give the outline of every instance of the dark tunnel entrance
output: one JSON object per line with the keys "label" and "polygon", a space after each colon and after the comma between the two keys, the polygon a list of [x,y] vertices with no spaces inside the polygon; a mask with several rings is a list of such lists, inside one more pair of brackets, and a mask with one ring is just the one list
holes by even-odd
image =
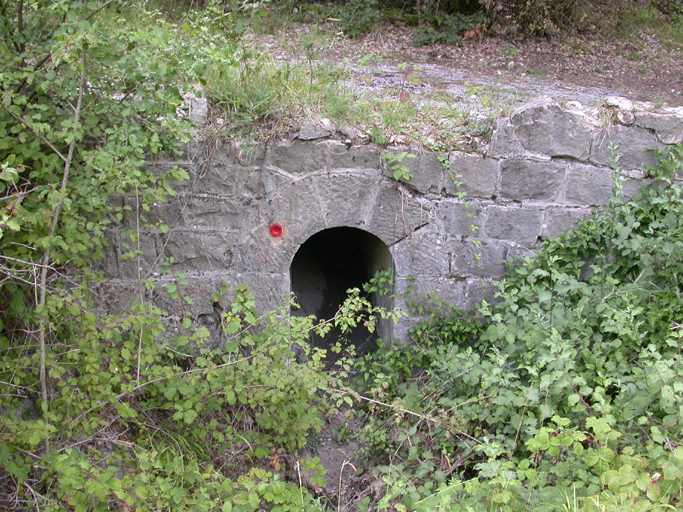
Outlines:
{"label": "dark tunnel entrance", "polygon": [[[310,237],[299,249],[295,255],[290,268],[291,288],[300,309],[293,311],[293,315],[304,316],[313,315],[319,319],[329,319],[333,317],[347,296],[347,290],[351,288],[362,288],[377,272],[393,269],[392,257],[386,245],[377,237],[360,229],[347,227],[338,227],[324,230]],[[371,334],[363,327],[358,327],[351,333],[344,335],[338,329],[334,329],[322,339],[317,335],[312,336],[313,345],[320,348],[328,348],[338,341],[354,345],[361,350],[369,348],[377,338],[390,338],[392,326],[391,320],[379,320],[376,333]],[[381,295],[374,293],[369,297],[372,304],[390,309],[393,305],[389,294]]]}

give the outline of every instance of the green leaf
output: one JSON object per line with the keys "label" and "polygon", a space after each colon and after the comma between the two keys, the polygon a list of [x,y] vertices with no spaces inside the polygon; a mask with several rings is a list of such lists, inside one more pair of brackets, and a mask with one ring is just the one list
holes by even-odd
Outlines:
{"label": "green leaf", "polygon": [[197,417],[198,416],[196,411],[192,409],[185,411],[183,419],[184,419],[185,423],[190,424],[194,422]]}
{"label": "green leaf", "polygon": [[171,299],[175,299],[179,298],[179,294],[177,291],[177,287],[176,283],[171,282],[166,285],[166,290],[167,296]]}
{"label": "green leaf", "polygon": [[611,426],[605,418],[601,418],[589,417],[586,421],[586,426],[591,429],[597,434],[603,434],[608,432],[612,430]]}
{"label": "green leaf", "polygon": [[537,435],[537,438],[539,449],[543,451],[547,450],[550,446],[550,440],[548,432],[544,431]]}
{"label": "green leaf", "polygon": [[5,468],[7,472],[14,476],[20,484],[26,482],[30,468],[22,461],[18,461],[12,458],[10,461],[6,463]]}

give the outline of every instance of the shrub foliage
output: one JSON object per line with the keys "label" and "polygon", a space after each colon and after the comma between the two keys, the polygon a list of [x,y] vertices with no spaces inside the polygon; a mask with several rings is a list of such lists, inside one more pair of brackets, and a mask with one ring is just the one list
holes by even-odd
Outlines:
{"label": "shrub foliage", "polygon": [[[281,478],[290,462],[316,486],[322,481],[318,463],[284,456],[303,445],[308,432],[320,428],[322,412],[331,408],[329,396],[318,392],[330,381],[313,353],[306,364],[291,364],[290,344],[301,343],[312,326],[312,319],[281,321],[282,311],[259,318],[247,291],[242,289],[230,309],[214,319],[224,333],[219,344],[207,345],[207,328],[194,328],[189,315],[177,321],[180,334],[165,333],[165,313],[141,302],[122,315],[94,315],[89,286],[96,277],[90,267],[105,247],[104,231],[112,222],[130,226],[130,257],[137,257],[137,226],[165,233],[168,226],[148,223],[120,199],[125,195],[145,213],[151,204],[175,194],[173,184],[189,177],[180,168],[164,172],[148,164],[156,155],[176,153],[192,136],[193,125],[183,108],[184,96],[211,66],[227,66],[236,60],[237,48],[225,35],[230,26],[221,7],[188,14],[179,25],[168,24],[156,13],[125,1],[1,1],[0,50],[0,402],[0,508],[48,510],[256,510],[265,505],[282,510],[299,509],[311,499],[305,487]],[[169,296],[185,304],[180,291],[187,278],[179,273],[165,289]],[[145,278],[140,285],[154,289],[154,281]]]}
{"label": "shrub foliage", "polygon": [[363,385],[371,397],[393,405],[394,414],[385,409],[374,411],[363,435],[370,455],[380,458],[386,486],[379,495],[386,510],[432,510],[441,505],[457,510],[674,510],[682,506],[683,462],[683,401],[681,336],[683,256],[683,189],[673,178],[683,170],[683,147],[679,145],[660,155],[660,164],[648,170],[655,181],[630,202],[620,196],[621,183],[615,173],[615,197],[580,227],[546,243],[538,257],[513,264],[494,301],[466,314],[457,310],[438,311],[413,331],[416,351],[401,346],[364,362]]}
{"label": "shrub foliage", "polygon": [[[168,331],[172,318],[143,300],[119,315],[94,314],[90,285],[97,277],[90,267],[105,248],[105,229],[113,222],[130,226],[130,257],[137,257],[138,225],[165,233],[168,227],[135,215],[174,194],[173,184],[188,178],[181,169],[164,172],[149,165],[150,155],[178,152],[193,130],[182,106],[193,84],[217,79],[207,69],[243,74],[237,46],[225,37],[231,25],[224,8],[210,2],[202,13],[189,13],[176,25],[125,1],[7,0],[0,2],[0,370],[0,508],[91,511],[118,510],[311,510],[322,507],[309,492],[325,483],[320,461],[301,459],[300,450],[321,427],[326,415],[358,398],[367,404],[367,423],[361,435],[371,483],[353,506],[361,510],[596,510],[673,510],[683,506],[683,376],[682,363],[683,189],[676,178],[683,170],[683,146],[672,146],[649,171],[653,184],[632,200],[624,201],[617,172],[613,200],[577,229],[546,243],[538,257],[513,264],[495,299],[467,313],[443,306],[413,330],[413,344],[385,346],[358,361],[355,391],[344,384],[350,364],[341,359],[334,372],[323,371],[323,353],[310,350],[307,340],[312,329],[353,328],[360,322],[372,328],[374,318],[399,316],[374,307],[355,290],[332,321],[315,325],[314,319],[287,316],[288,307],[261,315],[244,287],[224,312],[218,308],[207,330],[186,314],[174,319],[176,330]],[[225,95],[215,100],[255,121],[270,113],[272,97]],[[168,277],[165,293],[180,304],[192,303],[182,292],[187,277],[180,272]],[[150,276],[141,276],[142,288],[158,287]],[[140,204],[133,212],[124,196]],[[380,275],[369,290],[387,280]],[[223,288],[213,298],[219,304]]]}

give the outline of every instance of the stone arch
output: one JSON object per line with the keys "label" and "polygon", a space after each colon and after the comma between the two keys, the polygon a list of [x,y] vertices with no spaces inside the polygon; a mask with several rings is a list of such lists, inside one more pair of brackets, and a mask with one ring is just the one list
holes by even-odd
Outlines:
{"label": "stone arch", "polygon": [[[393,270],[393,259],[387,245],[376,236],[364,230],[353,227],[342,226],[322,230],[309,237],[299,248],[291,262],[290,269],[291,290],[300,306],[293,314],[305,316],[312,315],[319,319],[331,319],[347,296],[347,290],[351,288],[360,288],[380,271]],[[376,334],[371,336],[365,328],[360,328],[348,335],[348,341],[357,346],[361,346],[370,342],[378,337],[390,339],[392,332],[392,322],[381,319]],[[369,298],[373,305],[389,308],[393,307],[391,294],[380,295],[374,292]],[[339,339],[339,333],[334,331],[323,339],[313,336],[314,345],[327,348]]]}
{"label": "stone arch", "polygon": [[[351,170],[334,170],[336,171],[310,173],[304,176],[278,176],[281,180],[277,186],[268,188],[258,204],[258,214],[252,217],[253,222],[247,234],[240,239],[231,269],[248,281],[259,294],[256,299],[265,308],[277,308],[292,290],[290,267],[301,246],[317,233],[334,228],[356,228],[375,236],[392,252],[416,231],[430,223],[433,213],[429,203],[417,198],[407,189],[375,172]],[[274,237],[270,234],[269,227],[274,224],[282,227],[281,236]],[[381,337],[389,337],[391,329],[382,328]],[[395,269],[408,271],[403,264]],[[397,282],[403,277],[396,272]]]}
{"label": "stone arch", "polygon": [[409,236],[416,230],[428,224],[431,216],[430,205],[423,204],[393,181],[371,172],[337,171],[338,172],[313,173],[303,178],[284,183],[275,191],[266,197],[266,201],[261,206],[262,221],[256,229],[259,234],[266,233],[268,225],[274,223],[282,225],[284,229],[283,236],[277,239],[265,237],[269,246],[270,268],[282,272],[288,267],[300,246],[317,233],[324,230],[339,227],[357,228],[375,236],[389,247]]}

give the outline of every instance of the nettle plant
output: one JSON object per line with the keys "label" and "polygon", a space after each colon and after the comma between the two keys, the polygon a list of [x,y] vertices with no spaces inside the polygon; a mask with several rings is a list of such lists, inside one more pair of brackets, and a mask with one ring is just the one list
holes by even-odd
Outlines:
{"label": "nettle plant", "polygon": [[[496,300],[467,312],[445,307],[434,310],[430,319],[413,330],[414,348],[398,347],[373,355],[364,365],[365,392],[394,407],[373,410],[363,434],[369,456],[378,462],[384,487],[374,489],[381,510],[431,510],[442,505],[457,510],[549,511],[554,510],[678,510],[683,504],[683,361],[682,357],[683,187],[674,179],[683,172],[683,146],[676,145],[659,154],[659,163],[647,170],[654,182],[629,202],[622,198],[619,171],[615,171],[615,197],[576,229],[546,243],[536,258],[510,263],[508,278],[500,283]],[[399,376],[386,374],[384,361],[402,360],[404,368]]]}

